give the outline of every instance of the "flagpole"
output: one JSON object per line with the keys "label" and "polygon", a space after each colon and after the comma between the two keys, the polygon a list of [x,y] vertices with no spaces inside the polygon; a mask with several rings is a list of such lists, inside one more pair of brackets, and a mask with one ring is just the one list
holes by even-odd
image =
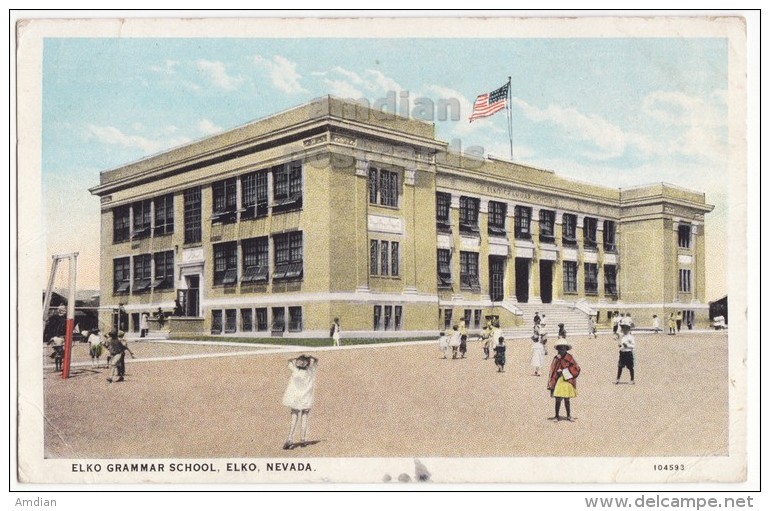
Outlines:
{"label": "flagpole", "polygon": [[512,122],[511,99],[511,76],[509,76],[508,85],[508,97],[507,106],[507,115],[509,136],[510,148],[510,160],[513,161],[513,152],[512,129]]}

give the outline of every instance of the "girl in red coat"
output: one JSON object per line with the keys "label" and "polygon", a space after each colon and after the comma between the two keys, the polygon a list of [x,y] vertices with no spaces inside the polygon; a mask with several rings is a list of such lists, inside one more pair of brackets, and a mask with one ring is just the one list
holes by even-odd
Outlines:
{"label": "girl in red coat", "polygon": [[548,420],[560,421],[563,418],[559,416],[562,400],[564,400],[567,415],[566,420],[571,421],[575,420],[571,417],[570,403],[570,399],[577,396],[576,387],[576,380],[580,372],[580,367],[572,356],[567,352],[571,350],[571,346],[566,344],[558,344],[555,348],[558,352],[551,364],[549,380],[547,388],[550,390],[551,396],[555,398],[555,415]]}

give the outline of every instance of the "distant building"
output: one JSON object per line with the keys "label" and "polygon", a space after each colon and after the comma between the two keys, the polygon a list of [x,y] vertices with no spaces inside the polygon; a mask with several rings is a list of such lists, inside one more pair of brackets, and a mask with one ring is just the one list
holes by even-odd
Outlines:
{"label": "distant building", "polygon": [[609,311],[625,310],[637,317],[667,316],[671,311],[684,310],[696,324],[706,324],[704,215],[713,209],[701,193],[663,183],[620,189],[573,181],[547,171],[496,159],[475,159],[451,152],[447,143],[436,139],[433,124],[394,116],[329,96],[252,123],[103,173],[91,192],[101,198],[101,304],[116,309],[121,303],[130,318],[130,331],[137,331],[140,313],[178,309],[171,321],[172,333],[309,336],[327,336],[333,317],[340,317],[344,333],[372,336],[432,334],[462,319],[472,329],[482,327],[484,316],[497,315],[505,327],[522,323],[532,306],[547,312],[578,308],[581,314],[597,313],[604,322]]}

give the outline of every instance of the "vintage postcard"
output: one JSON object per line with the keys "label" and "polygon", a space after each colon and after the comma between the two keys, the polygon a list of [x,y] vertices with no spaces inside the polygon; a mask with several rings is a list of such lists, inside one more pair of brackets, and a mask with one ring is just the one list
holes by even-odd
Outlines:
{"label": "vintage postcard", "polygon": [[16,484],[247,483],[372,483],[392,486],[408,483],[655,483],[744,483],[749,476],[749,418],[758,402],[746,374],[758,342],[747,337],[748,283],[747,28],[742,16],[627,16],[580,17],[348,18],[20,19],[16,25],[18,276]]}

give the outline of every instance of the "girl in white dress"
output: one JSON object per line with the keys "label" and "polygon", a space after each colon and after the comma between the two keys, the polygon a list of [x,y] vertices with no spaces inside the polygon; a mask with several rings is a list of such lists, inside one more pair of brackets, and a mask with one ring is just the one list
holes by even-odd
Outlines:
{"label": "girl in white dress", "polygon": [[[283,397],[283,404],[291,409],[291,423],[288,437],[282,449],[292,449],[296,446],[305,447],[307,444],[308,416],[313,403],[318,359],[312,356],[302,355],[294,359],[289,360],[288,366],[292,374]],[[298,420],[301,424],[301,440],[300,444],[294,444],[293,439]]]}
{"label": "girl in white dress", "polygon": [[537,338],[533,336],[532,340],[533,340],[531,347],[532,352],[531,365],[534,370],[533,376],[540,376],[540,368],[542,367],[545,355],[545,347]]}

